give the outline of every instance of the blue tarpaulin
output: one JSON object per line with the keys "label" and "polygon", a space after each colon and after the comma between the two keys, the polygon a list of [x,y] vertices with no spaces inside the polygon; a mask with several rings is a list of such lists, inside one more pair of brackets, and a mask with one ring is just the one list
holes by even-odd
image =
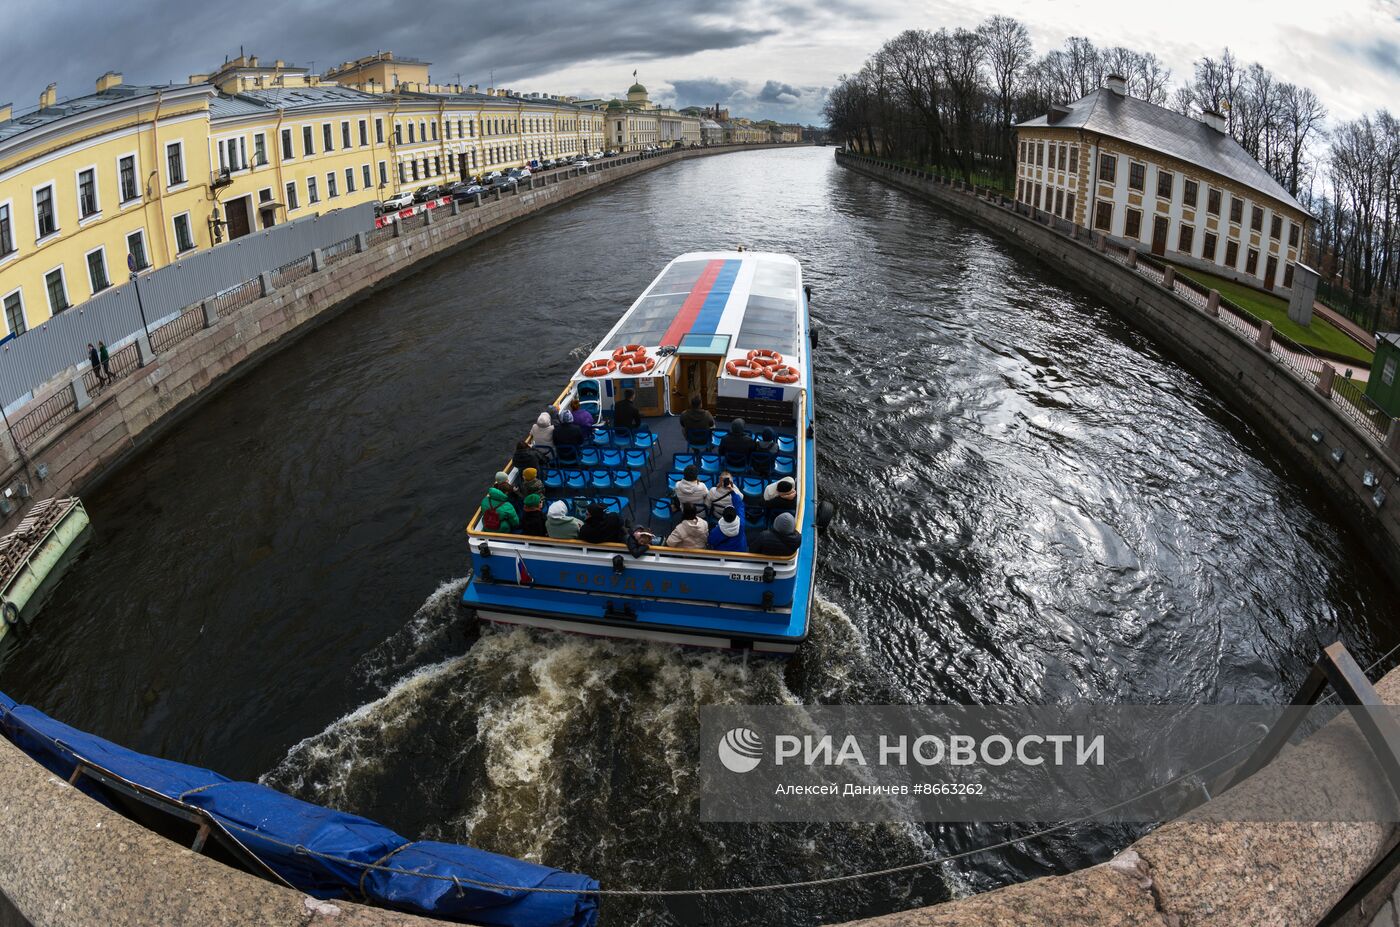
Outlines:
{"label": "blue tarpaulin", "polygon": [[[307,803],[259,784],[233,781],[210,770],[140,754],[57,721],[0,693],[0,732],[53,773],[68,779],[79,759],[168,798],[205,811],[287,883],[318,898],[363,901],[396,909],[495,927],[595,927],[598,883],[591,878],[460,845],[407,839],[374,821]],[[513,887],[543,887],[567,890],[560,894],[489,888],[468,884],[463,878]],[[78,784],[100,801],[103,793],[85,777]],[[396,871],[369,869],[356,863],[383,865]]]}

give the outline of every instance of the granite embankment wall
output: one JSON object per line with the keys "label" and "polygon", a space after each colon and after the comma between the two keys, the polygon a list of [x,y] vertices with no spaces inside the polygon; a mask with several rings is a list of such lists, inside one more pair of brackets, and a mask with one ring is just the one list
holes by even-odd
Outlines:
{"label": "granite embankment wall", "polygon": [[[1400,431],[1393,422],[1382,430],[1326,389],[1333,381],[1329,372],[1308,376],[1296,356],[1280,353],[1264,333],[1244,327],[1208,299],[1182,293],[1172,278],[1138,267],[1135,255],[1115,255],[1081,230],[1075,234],[1022,214],[999,198],[898,166],[839,152],[838,163],[963,215],[1045,261],[1048,266],[1104,299],[1114,310],[1150,334],[1289,454],[1325,489],[1337,511],[1377,555],[1377,567],[1400,586],[1400,497],[1376,504],[1367,471],[1385,488],[1392,487],[1400,468]],[[1237,927],[1244,924],[1310,927],[1321,919],[1400,837],[1400,829],[1381,823],[1214,823],[1185,819],[1167,823],[1102,865],[1061,876],[1043,878],[945,904],[861,921],[859,927],[990,927],[994,925],[1149,925],[1165,927]],[[1328,783],[1329,789],[1384,790],[1378,779],[1361,780],[1336,760],[1365,746],[1354,737],[1349,746],[1309,741],[1292,754],[1296,777],[1273,773],[1274,766],[1216,801],[1242,800],[1246,795],[1273,795],[1281,808],[1295,782]],[[1394,873],[1341,924],[1383,924],[1400,905]],[[1394,671],[1376,685],[1385,704],[1400,704],[1400,671]]]}
{"label": "granite embankment wall", "polygon": [[[542,174],[514,194],[485,196],[478,204],[466,202],[420,214],[384,230],[367,231],[363,239],[341,253],[317,257],[317,272],[306,261],[305,274],[221,315],[212,300],[208,314],[195,307],[185,316],[195,332],[179,341],[90,397],[90,404],[72,414],[72,387],[39,398],[10,417],[12,422],[23,420],[32,407],[67,403],[62,424],[25,443],[21,454],[9,434],[0,432],[0,487],[19,480],[30,486],[33,500],[88,491],[143,449],[180,418],[271,353],[353,303],[430,262],[543,211],[618,182],[688,158],[785,146],[746,145],[628,156],[582,171],[570,169]],[[10,529],[23,515],[27,505],[0,522],[0,533]],[[266,275],[264,283],[295,275]]]}
{"label": "granite embankment wall", "polygon": [[1400,494],[1395,488],[1400,472],[1400,422],[1387,421],[1376,410],[1364,411],[1357,389],[1320,360],[1251,321],[1188,286],[1189,281],[1164,275],[1151,258],[1104,247],[1084,229],[1070,235],[1062,222],[1033,220],[996,196],[939,180],[923,173],[838,151],[838,163],[959,213],[1042,259],[1050,269],[1102,298],[1116,313],[1148,333],[1300,465],[1320,486],[1345,523],[1363,538],[1391,583],[1400,588]]}

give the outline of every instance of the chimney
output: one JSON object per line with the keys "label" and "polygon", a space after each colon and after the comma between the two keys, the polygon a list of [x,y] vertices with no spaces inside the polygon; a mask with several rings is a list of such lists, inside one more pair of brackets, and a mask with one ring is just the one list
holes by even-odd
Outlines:
{"label": "chimney", "polygon": [[124,79],[121,74],[113,71],[108,71],[96,80],[96,91],[100,93],[122,84]]}
{"label": "chimney", "polygon": [[0,124],[10,121],[12,119],[13,107],[12,103],[6,103],[1,105],[0,106]]}
{"label": "chimney", "polygon": [[50,83],[41,94],[39,104],[41,109],[54,106],[57,102],[56,83]]}
{"label": "chimney", "polygon": [[1206,110],[1201,113],[1200,121],[1216,131],[1222,134],[1226,133],[1226,121],[1223,114],[1215,110]]}
{"label": "chimney", "polygon": [[1125,96],[1127,92],[1127,85],[1126,78],[1116,73],[1107,75],[1104,87],[1118,96]]}
{"label": "chimney", "polygon": [[210,75],[206,73],[201,74],[193,74],[189,75],[189,83],[192,85],[200,84],[208,82]]}
{"label": "chimney", "polygon": [[1072,110],[1067,105],[1053,105],[1047,113],[1047,122],[1052,125],[1060,122],[1071,114]]}
{"label": "chimney", "polygon": [[254,68],[258,67],[259,60],[257,56],[250,56],[248,59],[248,66]]}
{"label": "chimney", "polygon": [[287,63],[282,59],[276,59],[274,63],[274,67],[280,69],[285,68]]}

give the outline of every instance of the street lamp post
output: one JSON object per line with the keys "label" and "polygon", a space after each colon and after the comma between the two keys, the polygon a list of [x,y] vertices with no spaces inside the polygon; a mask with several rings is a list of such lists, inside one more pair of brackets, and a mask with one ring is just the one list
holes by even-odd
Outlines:
{"label": "street lamp post", "polygon": [[137,263],[134,254],[129,253],[127,261],[131,279],[136,295],[138,303],[138,308],[141,318],[143,326],[143,330],[149,344],[149,328],[144,311],[144,307],[138,280]]}

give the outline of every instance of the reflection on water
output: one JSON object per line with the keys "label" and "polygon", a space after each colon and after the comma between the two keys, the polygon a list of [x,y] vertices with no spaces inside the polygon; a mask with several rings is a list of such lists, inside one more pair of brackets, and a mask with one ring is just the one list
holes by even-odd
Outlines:
{"label": "reflection on water", "polygon": [[[829,149],[734,154],[668,168],[514,228],[394,286],[317,330],[211,402],[87,501],[98,536],[0,676],[4,689],[64,719],[140,749],[267,781],[302,796],[380,819],[401,832],[462,841],[588,872],[612,886],[686,887],[815,878],[968,850],[1023,830],[965,826],[699,825],[696,819],[696,708],[718,702],[1265,702],[1289,697],[1319,646],[1339,636],[1365,661],[1387,646],[1387,589],[1311,489],[1209,392],[1093,298],[971,226],[832,164]],[[677,252],[738,246],[794,253],[815,288],[820,482],[841,513],[823,543],[812,643],[788,665],[654,647],[481,627],[457,603],[466,569],[463,521],[514,440],[646,283]],[[811,924],[885,911],[1102,860],[1135,832],[1095,826],[908,876],[825,891],[604,905],[607,924]]]}

